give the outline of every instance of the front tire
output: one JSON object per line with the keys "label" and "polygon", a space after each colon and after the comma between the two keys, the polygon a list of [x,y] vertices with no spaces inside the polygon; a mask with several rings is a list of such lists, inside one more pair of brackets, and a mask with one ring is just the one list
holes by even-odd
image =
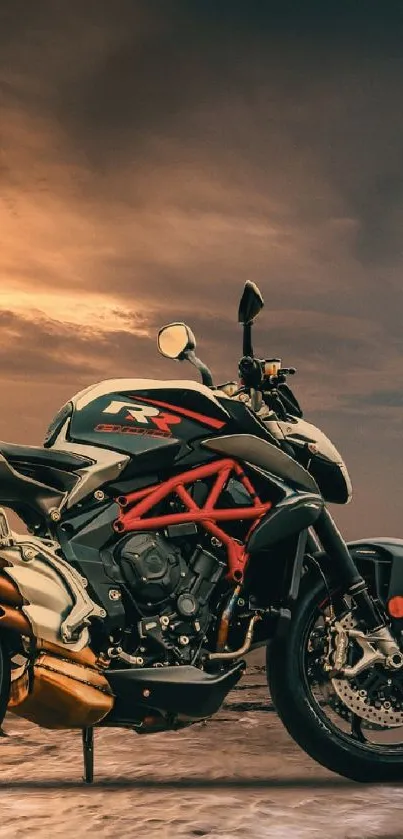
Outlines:
{"label": "front tire", "polygon": [[267,651],[267,671],[269,690],[278,715],[291,736],[301,748],[317,762],[334,772],[351,779],[362,782],[396,781],[403,778],[403,742],[393,746],[375,744],[357,737],[354,732],[343,732],[325,714],[320,702],[315,698],[307,674],[306,661],[309,632],[320,612],[320,605],[328,600],[328,593],[322,581],[317,582],[310,576],[310,586],[305,588],[296,606],[286,638],[274,638]]}

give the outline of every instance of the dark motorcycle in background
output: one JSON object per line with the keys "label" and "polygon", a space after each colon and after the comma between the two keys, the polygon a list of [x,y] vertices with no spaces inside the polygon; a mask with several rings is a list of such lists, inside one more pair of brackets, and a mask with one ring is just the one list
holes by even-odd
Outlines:
{"label": "dark motorcycle in background", "polygon": [[238,313],[243,327],[243,356],[239,364],[240,382],[214,387],[210,370],[195,356],[195,338],[186,323],[169,324],[160,330],[157,342],[162,355],[195,364],[204,382],[121,379],[100,382],[77,394],[61,409],[49,427],[43,448],[0,443],[0,502],[14,510],[28,526],[28,536],[11,531],[5,510],[0,511],[0,722],[7,710],[45,727],[82,729],[86,782],[93,780],[93,731],[95,726],[127,727],[141,734],[185,727],[214,715],[245,670],[244,654],[266,644],[269,690],[279,716],[295,741],[316,760],[335,772],[360,781],[395,780],[403,775],[403,539],[371,539],[345,544],[327,508],[327,502],[348,503],[352,494],[347,468],[331,441],[305,419],[287,380],[295,368],[283,368],[279,359],[257,359],[252,351],[252,325],[264,302],[255,284],[246,282]]}

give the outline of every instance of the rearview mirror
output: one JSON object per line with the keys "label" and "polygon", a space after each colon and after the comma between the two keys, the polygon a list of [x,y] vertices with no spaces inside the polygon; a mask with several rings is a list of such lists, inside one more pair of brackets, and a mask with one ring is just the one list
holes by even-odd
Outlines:
{"label": "rearview mirror", "polygon": [[245,324],[250,324],[259,313],[264,305],[264,300],[257,286],[252,281],[246,281],[241,300],[239,305],[238,316],[238,322]]}
{"label": "rearview mirror", "polygon": [[166,357],[173,359],[180,359],[186,352],[195,350],[196,344],[195,338],[190,328],[185,323],[171,323],[161,328],[158,334],[158,348],[160,353]]}

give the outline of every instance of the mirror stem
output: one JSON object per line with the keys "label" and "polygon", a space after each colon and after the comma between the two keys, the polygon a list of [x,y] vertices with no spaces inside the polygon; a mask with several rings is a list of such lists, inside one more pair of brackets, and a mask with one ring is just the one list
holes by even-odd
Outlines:
{"label": "mirror stem", "polygon": [[188,350],[183,353],[183,357],[191,363],[198,369],[201,374],[203,384],[208,387],[214,387],[213,382],[212,375],[209,369],[201,360],[197,358],[193,350]]}
{"label": "mirror stem", "polygon": [[253,357],[252,336],[252,329],[253,321],[243,324],[243,355],[246,356]]}

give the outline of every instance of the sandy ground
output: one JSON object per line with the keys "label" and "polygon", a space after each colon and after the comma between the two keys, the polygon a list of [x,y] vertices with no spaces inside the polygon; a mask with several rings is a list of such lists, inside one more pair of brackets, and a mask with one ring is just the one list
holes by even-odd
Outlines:
{"label": "sandy ground", "polygon": [[280,724],[269,702],[264,674],[255,657],[246,675],[219,714],[206,724],[198,724],[181,732],[139,736],[127,731],[96,730],[96,783],[90,788],[81,783],[81,733],[48,732],[10,715],[3,725],[8,736],[0,739],[1,768],[0,783],[0,837],[78,837],[138,837],[150,839],[187,839],[193,837],[236,839],[271,839],[318,837],[326,839],[403,839],[403,786],[363,786],[336,776],[318,766],[293,743]]}

